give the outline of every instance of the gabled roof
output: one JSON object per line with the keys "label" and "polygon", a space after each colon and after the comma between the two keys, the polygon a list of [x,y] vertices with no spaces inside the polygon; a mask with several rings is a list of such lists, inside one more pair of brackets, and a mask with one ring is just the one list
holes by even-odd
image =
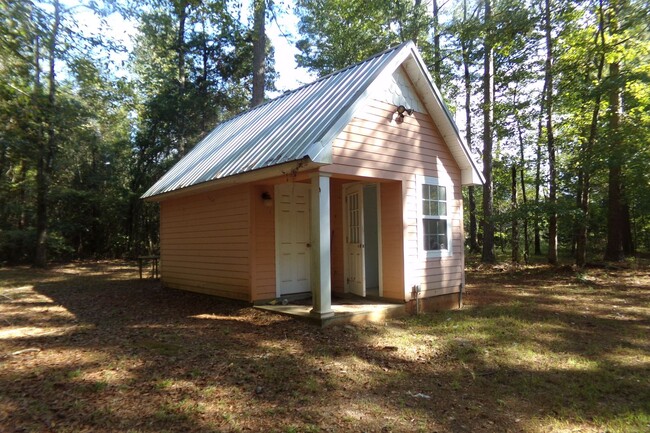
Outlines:
{"label": "gabled roof", "polygon": [[146,192],[141,198],[149,198],[209,182],[213,182],[261,169],[299,160],[307,161],[320,165],[331,163],[331,143],[351,119],[355,109],[366,100],[373,84],[392,74],[397,68],[403,65],[421,97],[427,109],[437,125],[462,171],[463,184],[481,184],[483,179],[462,139],[450,113],[444,104],[438,90],[434,85],[414,44],[408,42],[385,51],[357,64],[329,75],[249,110],[219,125]]}

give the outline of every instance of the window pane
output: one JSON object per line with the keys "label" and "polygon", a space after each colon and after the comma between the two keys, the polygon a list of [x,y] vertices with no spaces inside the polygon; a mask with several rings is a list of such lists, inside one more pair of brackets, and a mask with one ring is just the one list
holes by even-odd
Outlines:
{"label": "window pane", "polygon": [[447,201],[446,187],[437,185],[425,184],[422,187],[422,205],[423,227],[423,248],[428,251],[445,250],[449,249],[447,233]]}
{"label": "window pane", "polygon": [[447,249],[447,220],[429,219],[423,219],[424,237],[424,250],[436,250]]}
{"label": "window pane", "polygon": [[448,243],[446,231],[446,221],[444,220],[439,221],[443,223],[442,226],[443,231],[438,235],[438,240],[439,248],[442,249],[448,249]]}

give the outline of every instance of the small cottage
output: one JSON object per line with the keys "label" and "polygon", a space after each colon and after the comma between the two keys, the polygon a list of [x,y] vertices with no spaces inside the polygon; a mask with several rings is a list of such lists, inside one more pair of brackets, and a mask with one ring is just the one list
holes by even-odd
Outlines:
{"label": "small cottage", "polygon": [[342,293],[406,303],[417,301],[426,307],[451,308],[459,306],[464,283],[463,212],[461,186],[480,184],[483,178],[413,43],[405,43],[255,107],[218,126],[143,195],[143,199],[160,203],[160,241],[161,281],[165,287],[194,291],[256,303],[281,298],[312,295],[312,315],[322,319],[332,315],[331,294]]}

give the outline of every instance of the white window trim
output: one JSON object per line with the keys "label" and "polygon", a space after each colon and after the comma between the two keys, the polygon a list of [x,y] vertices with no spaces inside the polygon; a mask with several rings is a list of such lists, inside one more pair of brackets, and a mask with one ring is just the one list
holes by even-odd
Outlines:
{"label": "white window trim", "polygon": [[[439,178],[427,176],[418,175],[416,180],[417,200],[417,234],[418,250],[419,256],[427,259],[432,258],[450,257],[453,256],[453,215],[450,201],[454,196],[453,184],[450,179]],[[437,250],[424,250],[424,220],[422,200],[423,188],[424,184],[429,185],[444,186],[446,189],[447,214],[445,218],[447,222],[447,238],[448,242],[447,249]]]}

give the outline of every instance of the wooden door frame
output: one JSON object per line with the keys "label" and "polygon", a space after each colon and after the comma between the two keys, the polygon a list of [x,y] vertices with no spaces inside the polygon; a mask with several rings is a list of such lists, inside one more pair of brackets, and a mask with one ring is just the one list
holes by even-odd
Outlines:
{"label": "wooden door frame", "polygon": [[[282,296],[281,287],[280,257],[281,253],[280,244],[280,230],[279,217],[280,213],[278,204],[276,200],[277,200],[279,196],[278,192],[281,188],[298,185],[304,186],[308,191],[309,195],[311,195],[311,189],[309,184],[294,182],[296,183],[282,184],[275,185],[274,190],[274,217],[275,239],[275,267],[276,297],[280,298],[283,296],[293,296],[290,294]],[[308,197],[308,204],[309,214],[307,220],[307,227],[311,232],[311,201]],[[312,272],[311,267],[308,263],[309,286],[311,286]]]}
{"label": "wooden door frame", "polygon": [[[360,185],[362,195],[365,185],[372,184],[376,185],[376,203],[378,254],[378,273],[379,297],[383,297],[383,274],[382,269],[383,265],[382,242],[382,229],[381,206],[381,184],[378,182],[359,182],[346,183],[341,185],[342,191],[341,197],[343,222],[342,238],[343,244],[343,263],[344,267],[343,284],[345,293],[350,293],[347,282],[348,268],[347,262],[348,248],[348,243],[346,239],[348,228],[348,214],[346,200],[346,189],[351,186],[356,185]],[[364,256],[364,265],[363,269],[364,275],[364,285],[366,281],[365,274],[365,247],[361,250]],[[365,212],[362,205],[361,212],[361,217],[363,220]],[[364,244],[365,242],[365,223],[364,225]],[[364,286],[364,293],[366,289]]]}

